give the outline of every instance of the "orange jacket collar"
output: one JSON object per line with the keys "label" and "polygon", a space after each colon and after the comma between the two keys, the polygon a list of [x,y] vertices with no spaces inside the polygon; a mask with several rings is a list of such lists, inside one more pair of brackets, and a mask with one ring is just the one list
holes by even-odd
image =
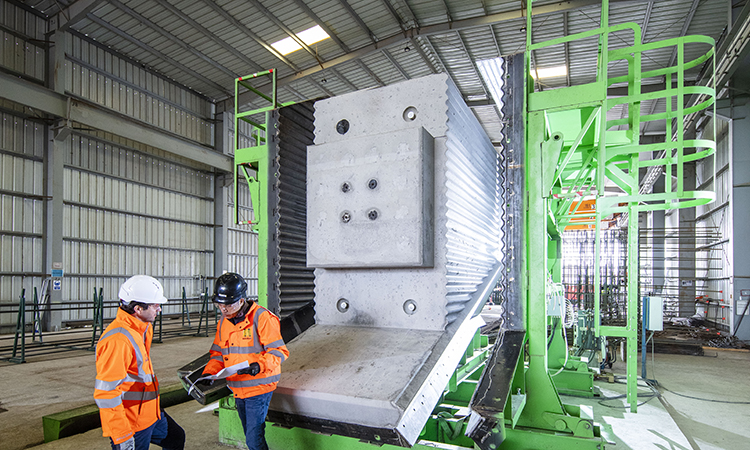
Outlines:
{"label": "orange jacket collar", "polygon": [[140,333],[144,333],[148,328],[150,324],[141,320],[119,308],[118,307],[117,319],[126,323],[128,327]]}

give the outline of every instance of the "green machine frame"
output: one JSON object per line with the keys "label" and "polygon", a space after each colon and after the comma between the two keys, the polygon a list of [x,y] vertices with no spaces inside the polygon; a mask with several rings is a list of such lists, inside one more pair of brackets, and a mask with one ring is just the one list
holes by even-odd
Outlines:
{"label": "green machine frame", "polygon": [[[687,36],[643,44],[640,26],[632,23],[609,26],[608,21],[608,0],[602,0],[600,28],[540,43],[531,43],[532,33],[527,33],[526,64],[528,68],[527,86],[527,177],[529,193],[529,237],[546,233],[551,239],[544,245],[529,239],[529,298],[542,298],[541,288],[549,285],[546,281],[561,282],[559,270],[532,271],[537,264],[555,260],[560,234],[572,220],[586,218],[596,229],[595,261],[600,259],[600,239],[603,219],[615,214],[627,218],[628,248],[627,323],[623,326],[601,325],[600,271],[596,271],[594,280],[595,332],[597,336],[625,338],[627,345],[627,400],[633,413],[637,408],[638,270],[638,216],[639,212],[694,207],[714,201],[714,192],[685,190],[683,177],[686,164],[714,155],[716,142],[708,139],[689,138],[685,125],[697,114],[714,104],[716,89],[712,86],[685,86],[686,70],[705,64],[713,74],[714,39],[703,36]],[[599,48],[596,81],[587,84],[545,91],[535,91],[531,63],[533,52],[584,39],[598,39]],[[644,71],[641,64],[646,53],[662,49],[673,49],[676,62],[674,66]],[[644,145],[640,143],[641,124],[663,120],[666,124],[666,142]],[[641,115],[641,102],[666,99],[666,112]],[[662,78],[666,88],[645,94],[641,88],[643,80]],[[647,189],[662,172],[669,175],[663,193],[649,193]],[[582,214],[577,211],[586,197],[596,197],[595,213]],[[614,85],[627,87],[627,95],[608,99],[606,90]],[[617,195],[604,195],[607,182],[614,183],[620,191]],[[620,105],[626,110],[618,120],[607,115]],[[615,49],[609,49],[614,38],[628,44]],[[530,0],[526,29],[532,29]],[[685,60],[688,49],[698,56],[689,61]],[[537,302],[530,302],[530,315],[535,313],[532,309]]]}
{"label": "green machine frame", "polygon": [[[275,69],[271,69],[235,79],[234,138],[235,147],[234,162],[234,221],[238,224],[250,224],[252,230],[258,234],[258,302],[265,307],[268,306],[268,243],[270,227],[278,224],[271,223],[272,212],[262,199],[267,199],[270,178],[276,176],[269,163],[269,142],[266,138],[273,139],[274,134],[270,128],[277,126],[272,117],[272,112],[281,107],[290,105],[295,102],[281,103],[277,102],[276,73]],[[238,183],[238,174],[242,175],[247,182],[254,215],[253,220],[244,220],[240,217],[239,202],[240,183]],[[239,97],[247,92],[251,92],[259,96],[262,101],[269,102],[267,106],[251,110],[242,110]],[[272,85],[271,96],[267,95],[252,86],[248,81],[259,77],[270,77]],[[242,122],[250,125],[247,139],[253,141],[254,145],[242,146]],[[262,114],[264,118],[263,124],[253,118]]]}

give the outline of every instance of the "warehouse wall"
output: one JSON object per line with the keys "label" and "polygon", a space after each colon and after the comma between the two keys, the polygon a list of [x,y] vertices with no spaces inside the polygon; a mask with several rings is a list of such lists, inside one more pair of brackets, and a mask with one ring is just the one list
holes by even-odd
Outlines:
{"label": "warehouse wall", "polygon": [[709,126],[705,132],[706,137],[716,140],[717,147],[715,158],[707,158],[698,162],[696,172],[698,189],[712,189],[716,195],[716,200],[706,205],[697,207],[695,224],[696,232],[696,294],[701,297],[698,301],[699,308],[704,311],[709,321],[724,330],[729,330],[731,318],[730,310],[732,294],[730,280],[733,272],[731,240],[732,234],[731,206],[732,189],[730,159],[730,122],[721,118],[716,119],[716,134]]}
{"label": "warehouse wall", "polygon": [[[215,261],[217,228],[227,227],[226,212],[233,208],[234,196],[225,194],[231,177],[220,176],[210,166],[100,130],[89,129],[78,124],[51,120],[23,106],[0,99],[0,163],[0,244],[0,304],[16,304],[22,288],[27,289],[27,302],[33,287],[39,288],[53,265],[64,270],[61,287],[52,298],[69,305],[79,301],[84,308],[67,311],[53,321],[62,326],[92,319],[91,299],[95,289],[103,288],[104,301],[116,299],[119,286],[128,276],[144,272],[162,280],[168,297],[179,298],[185,286],[188,296],[196,296],[207,286],[210,294],[217,268],[237,271],[251,278],[257,278],[257,238],[246,225],[230,225],[226,235],[226,262]],[[3,43],[0,69],[84,102],[97,105],[136,123],[226,154],[233,141],[233,131],[216,127],[214,101],[166,78],[76,32],[53,33],[54,46],[45,44],[49,23],[40,15],[4,1],[0,10],[0,31]],[[246,186],[238,198],[245,215],[253,215]],[[15,323],[15,314],[0,314],[0,327]],[[166,312],[178,312],[179,305],[173,305]],[[112,317],[114,310],[105,312],[105,317]],[[56,251],[62,261],[52,258]]]}
{"label": "warehouse wall", "polygon": [[[0,99],[0,214],[0,302],[17,302],[22,290],[26,290],[27,298],[31,299],[34,287],[40,287],[44,271],[42,263],[44,216],[44,152],[47,135],[46,123],[30,111]],[[46,20],[3,1],[0,11],[0,65],[2,69],[26,80],[40,84],[44,82],[46,70],[46,51],[42,44],[47,27]],[[5,317],[0,317],[0,325],[7,321]]]}

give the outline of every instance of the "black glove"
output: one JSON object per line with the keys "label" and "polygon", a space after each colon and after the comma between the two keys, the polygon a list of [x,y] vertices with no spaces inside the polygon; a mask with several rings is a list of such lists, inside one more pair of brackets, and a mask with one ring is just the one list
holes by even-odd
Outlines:
{"label": "black glove", "polygon": [[258,363],[254,362],[249,365],[249,367],[241,369],[236,374],[256,376],[259,372],[260,374],[260,367]]}
{"label": "black glove", "polygon": [[203,390],[205,390],[212,386],[214,380],[208,379],[204,379],[196,382],[195,385],[198,389]]}

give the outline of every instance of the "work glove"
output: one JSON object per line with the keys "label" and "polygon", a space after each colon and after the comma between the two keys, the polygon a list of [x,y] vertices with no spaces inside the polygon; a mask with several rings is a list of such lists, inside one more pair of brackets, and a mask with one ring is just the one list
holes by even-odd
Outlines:
{"label": "work glove", "polygon": [[118,450],[135,450],[135,444],[134,437],[132,437],[127,440],[117,445]]}
{"label": "work glove", "polygon": [[203,390],[205,390],[212,386],[214,380],[208,379],[204,379],[196,382],[195,385],[198,389]]}
{"label": "work glove", "polygon": [[256,362],[254,362],[249,365],[249,367],[241,369],[236,374],[256,376],[259,372],[260,374],[260,365]]}

